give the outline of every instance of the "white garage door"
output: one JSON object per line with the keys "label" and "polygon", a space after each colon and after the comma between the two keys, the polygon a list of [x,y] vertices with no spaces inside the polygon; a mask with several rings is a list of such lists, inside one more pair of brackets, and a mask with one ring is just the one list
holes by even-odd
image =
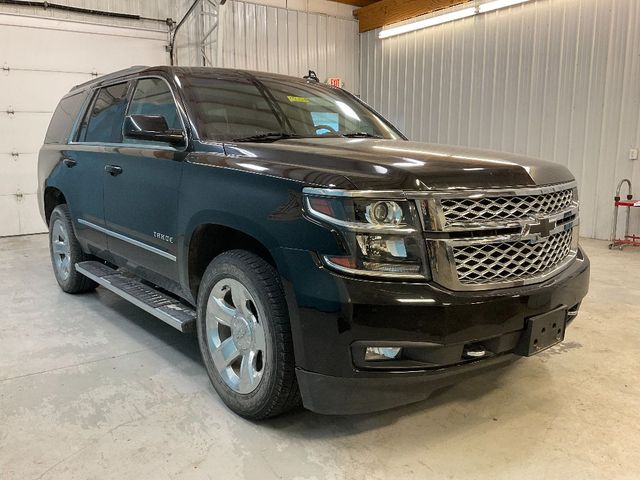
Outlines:
{"label": "white garage door", "polygon": [[75,85],[100,75],[134,65],[159,65],[168,63],[168,55],[165,50],[168,35],[164,32],[22,16],[0,14],[0,114],[0,236],[26,234],[47,231],[39,215],[37,203],[37,156],[51,116],[59,99]]}

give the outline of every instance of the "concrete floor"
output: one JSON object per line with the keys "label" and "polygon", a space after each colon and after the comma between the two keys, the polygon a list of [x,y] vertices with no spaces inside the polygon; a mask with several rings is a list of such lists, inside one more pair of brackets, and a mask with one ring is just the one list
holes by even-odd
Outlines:
{"label": "concrete floor", "polygon": [[608,252],[605,242],[583,241],[593,263],[591,291],[565,342],[545,353],[445,390],[423,403],[374,415],[351,417],[323,417],[302,410],[259,425],[240,419],[227,410],[212,390],[199,357],[195,337],[182,334],[103,289],[88,295],[72,296],[60,292],[50,269],[46,236],[0,239],[0,373],[0,479],[93,479],[277,478],[324,479],[363,478],[496,479],[532,478],[615,479],[640,477],[640,251]]}

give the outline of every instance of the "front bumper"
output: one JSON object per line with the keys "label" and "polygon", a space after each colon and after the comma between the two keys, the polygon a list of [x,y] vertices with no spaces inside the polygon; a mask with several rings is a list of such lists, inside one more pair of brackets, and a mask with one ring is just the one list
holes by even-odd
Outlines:
{"label": "front bumper", "polygon": [[520,358],[514,354],[506,354],[485,360],[449,367],[434,371],[430,371],[383,373],[373,377],[339,377],[324,375],[297,369],[297,378],[305,408],[318,413],[330,415],[344,415],[368,413],[388,409],[421,401],[427,399],[431,393],[441,388],[482,372],[503,366]]}
{"label": "front bumper", "polygon": [[[527,319],[560,308],[571,308],[578,305],[587,292],[589,281],[589,261],[581,250],[575,262],[556,276],[542,283],[525,287],[479,292],[453,292],[431,283],[381,282],[343,277],[319,266],[311,253],[299,250],[282,249],[286,264],[283,276],[289,305],[297,367],[297,376],[305,407],[318,413],[343,414],[372,412],[424,400],[433,391],[482,370],[502,365],[518,357],[514,353]],[[386,364],[384,368],[370,368],[357,358],[358,345],[365,343],[376,345],[415,345],[429,352],[421,362]],[[460,357],[466,345],[478,343],[491,344],[492,356],[479,360],[464,359]]]}

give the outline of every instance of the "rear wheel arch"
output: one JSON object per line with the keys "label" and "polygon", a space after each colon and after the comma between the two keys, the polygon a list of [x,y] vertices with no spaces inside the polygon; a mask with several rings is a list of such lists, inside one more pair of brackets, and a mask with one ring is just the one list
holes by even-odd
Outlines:
{"label": "rear wheel arch", "polygon": [[44,204],[45,220],[47,225],[49,225],[52,212],[58,205],[67,204],[67,201],[62,191],[55,187],[46,187],[44,194]]}
{"label": "rear wheel arch", "polygon": [[84,276],[75,269],[75,264],[83,262],[89,259],[82,249],[74,233],[72,221],[67,205],[63,203],[54,207],[50,217],[51,223],[49,230],[49,244],[52,264],[55,277],[62,290],[68,293],[81,293],[94,290],[97,286],[94,281]]}

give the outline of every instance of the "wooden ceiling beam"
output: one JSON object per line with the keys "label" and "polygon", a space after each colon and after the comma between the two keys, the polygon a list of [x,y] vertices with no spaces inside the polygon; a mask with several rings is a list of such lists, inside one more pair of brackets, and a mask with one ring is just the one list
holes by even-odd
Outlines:
{"label": "wooden ceiling beam", "polygon": [[387,25],[403,21],[438,10],[446,8],[469,1],[470,0],[381,0],[356,10],[355,9],[354,14],[359,20],[359,30],[361,33]]}
{"label": "wooden ceiling beam", "polygon": [[335,2],[359,7],[364,7],[372,4],[378,1],[379,0],[332,0],[335,1]]}

